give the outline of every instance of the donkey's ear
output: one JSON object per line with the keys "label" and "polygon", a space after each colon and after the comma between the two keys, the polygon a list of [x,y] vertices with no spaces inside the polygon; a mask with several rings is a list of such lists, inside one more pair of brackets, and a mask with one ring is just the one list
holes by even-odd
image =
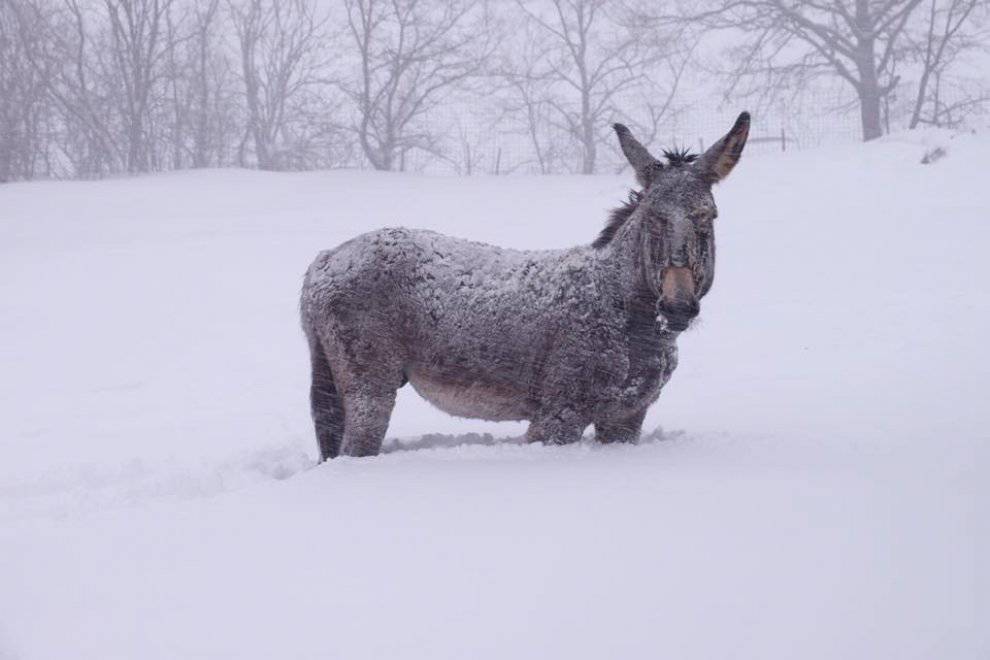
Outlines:
{"label": "donkey's ear", "polygon": [[750,116],[749,112],[743,112],[739,116],[731,130],[721,139],[710,147],[698,160],[698,166],[713,183],[724,179],[732,170],[738,162],[740,158],[748,137],[750,125]]}
{"label": "donkey's ear", "polygon": [[612,125],[617,135],[622,150],[628,161],[633,168],[638,181],[644,188],[649,186],[654,175],[662,166],[639,141],[634,138],[628,128],[624,124],[617,123]]}

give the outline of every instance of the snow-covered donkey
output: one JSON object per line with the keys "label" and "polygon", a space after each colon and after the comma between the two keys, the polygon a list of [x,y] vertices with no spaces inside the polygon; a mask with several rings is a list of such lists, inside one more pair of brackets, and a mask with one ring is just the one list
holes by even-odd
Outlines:
{"label": "snow-covered donkey", "polygon": [[361,456],[379,453],[398,389],[408,381],[425,398],[449,414],[482,419],[531,421],[526,435],[532,442],[571,443],[592,423],[600,441],[637,440],[645,413],[677,365],[676,338],[699,312],[699,301],[712,286],[715,251],[712,226],[716,213],[711,186],[728,175],[739,160],[748,135],[750,116],[743,112],[728,134],[701,155],[667,151],[661,163],[620,124],[613,129],[642,189],[631,193],[628,203],[615,211],[593,245],[555,251],[519,251],[458,239],[423,230],[388,228],[364,234],[318,255],[306,274],[301,299],[302,321],[312,355],[311,407],[322,460],[342,454]]}

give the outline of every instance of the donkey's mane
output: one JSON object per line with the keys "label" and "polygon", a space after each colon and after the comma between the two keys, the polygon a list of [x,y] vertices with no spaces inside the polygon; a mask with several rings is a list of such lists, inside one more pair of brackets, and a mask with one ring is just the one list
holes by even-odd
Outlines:
{"label": "donkey's mane", "polygon": [[692,163],[697,160],[698,154],[692,152],[687,148],[676,148],[663,151],[663,156],[667,161],[669,166],[676,167]]}
{"label": "donkey's mane", "polygon": [[643,197],[643,193],[635,190],[630,190],[627,200],[620,206],[611,211],[605,226],[592,244],[593,248],[599,249],[609,244],[618,231],[634,212],[638,207]]}

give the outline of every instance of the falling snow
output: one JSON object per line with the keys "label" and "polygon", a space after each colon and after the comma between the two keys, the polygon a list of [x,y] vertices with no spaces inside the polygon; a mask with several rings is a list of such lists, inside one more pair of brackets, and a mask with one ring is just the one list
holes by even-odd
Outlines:
{"label": "falling snow", "polygon": [[[565,447],[519,444],[524,425],[452,418],[402,388],[382,456],[318,464],[308,408],[308,357],[297,319],[302,271],[319,251],[381,226],[417,227],[514,249],[563,249],[591,242],[632,177],[419,177],[343,171],[283,175],[246,171],[202,171],[96,182],[11,184],[0,191],[0,658],[645,658],[983,658],[990,654],[988,420],[990,312],[986,168],[990,138],[924,133],[802,153],[748,158],[719,190],[717,279],[697,325],[679,338],[680,366],[644,425],[663,429],[638,446],[600,446],[588,441]],[[930,166],[918,162],[935,145],[948,154]]]}

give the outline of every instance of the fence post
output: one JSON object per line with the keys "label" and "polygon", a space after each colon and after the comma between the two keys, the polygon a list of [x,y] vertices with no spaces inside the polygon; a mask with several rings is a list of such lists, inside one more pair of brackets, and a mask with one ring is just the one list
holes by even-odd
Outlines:
{"label": "fence post", "polygon": [[786,137],[785,130],[782,126],[781,131],[781,140],[782,152],[786,152]]}

